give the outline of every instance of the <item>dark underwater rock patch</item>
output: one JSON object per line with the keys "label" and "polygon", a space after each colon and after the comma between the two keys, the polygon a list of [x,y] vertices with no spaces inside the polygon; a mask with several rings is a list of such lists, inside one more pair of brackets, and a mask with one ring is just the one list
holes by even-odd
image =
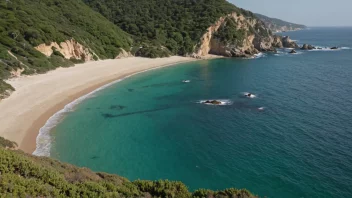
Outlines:
{"label": "dark underwater rock patch", "polygon": [[122,110],[128,107],[121,105],[111,105],[109,109],[114,110]]}

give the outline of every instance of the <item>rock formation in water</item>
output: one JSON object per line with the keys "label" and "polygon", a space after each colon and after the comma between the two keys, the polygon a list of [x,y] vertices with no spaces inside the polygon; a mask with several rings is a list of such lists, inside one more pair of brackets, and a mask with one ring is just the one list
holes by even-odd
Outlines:
{"label": "rock formation in water", "polygon": [[295,42],[291,40],[289,36],[286,36],[282,38],[282,41],[283,47],[288,48],[299,48],[299,46]]}
{"label": "rock formation in water", "polygon": [[223,103],[221,101],[215,100],[208,100],[203,103],[205,104],[209,104],[216,105],[220,105]]}
{"label": "rock formation in water", "polygon": [[304,50],[312,50],[317,48],[309,44],[304,44],[301,49]]}

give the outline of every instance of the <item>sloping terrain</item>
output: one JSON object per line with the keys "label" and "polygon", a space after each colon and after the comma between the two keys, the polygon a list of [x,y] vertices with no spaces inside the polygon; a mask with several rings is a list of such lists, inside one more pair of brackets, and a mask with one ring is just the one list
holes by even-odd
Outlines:
{"label": "sloping terrain", "polygon": [[276,18],[272,18],[259,14],[255,14],[258,18],[264,22],[266,26],[274,32],[292,31],[299,30],[307,28],[305,25],[297,24],[281,20]]}
{"label": "sloping terrain", "polygon": [[256,198],[251,193],[246,190],[229,189],[222,191],[214,191],[202,189],[190,193],[187,188],[183,183],[164,180],[154,181],[145,181],[139,180],[131,182],[121,176],[104,173],[96,173],[86,168],[79,168],[72,165],[59,162],[59,161],[44,157],[37,157],[29,155],[17,150],[9,150],[16,148],[16,144],[1,137],[0,138],[0,193],[1,197],[92,197],[143,197],[148,198],[155,197],[196,198],[208,197],[211,198],[230,198],[234,197],[239,198]]}
{"label": "sloping terrain", "polygon": [[144,56],[152,57],[159,56],[167,56],[167,54],[171,54],[186,55],[194,52],[196,46],[207,29],[221,17],[225,16],[234,12],[241,14],[247,17],[254,17],[253,13],[238,8],[225,0],[193,0],[189,1],[179,0],[152,0],[148,1],[132,0],[84,0],[91,8],[99,12],[122,29],[132,35],[136,42],[136,51],[141,46],[143,47],[138,54]]}
{"label": "sloping terrain", "polygon": [[[132,42],[130,36],[98,13],[92,10],[82,2],[78,0],[47,0],[43,1],[39,0],[6,0],[0,1],[0,92],[8,86],[1,80],[24,73],[25,74],[42,73],[60,66],[70,66],[74,63],[95,59],[114,58],[118,55],[122,48],[129,50]],[[45,55],[36,49],[40,45],[46,47],[51,53]],[[53,43],[59,43],[54,47],[49,45]],[[70,55],[66,56],[65,52]],[[0,99],[7,94],[4,94]]]}

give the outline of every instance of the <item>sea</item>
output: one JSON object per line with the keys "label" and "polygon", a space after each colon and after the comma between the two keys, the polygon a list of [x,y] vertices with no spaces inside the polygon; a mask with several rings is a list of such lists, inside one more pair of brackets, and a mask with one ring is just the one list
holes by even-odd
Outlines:
{"label": "sea", "polygon": [[[300,31],[280,33],[286,35],[301,45],[307,43],[324,49],[308,51],[297,50],[298,54],[289,54],[290,49],[279,49],[277,53],[263,53],[252,59],[227,58],[192,62],[141,73],[108,85],[75,101],[53,116],[41,130],[38,139],[38,146],[35,154],[48,156],[83,167],[87,167],[93,170],[117,174],[132,180],[155,180],[164,179],[182,181],[187,185],[190,191],[200,188],[219,190],[233,187],[244,188],[261,197],[276,198],[295,198],[352,197],[352,28],[345,27],[333,28],[318,27]],[[223,105],[203,105],[204,100],[221,100]],[[253,93],[252,97],[245,97],[246,93]],[[338,51],[328,48],[338,46]]]}

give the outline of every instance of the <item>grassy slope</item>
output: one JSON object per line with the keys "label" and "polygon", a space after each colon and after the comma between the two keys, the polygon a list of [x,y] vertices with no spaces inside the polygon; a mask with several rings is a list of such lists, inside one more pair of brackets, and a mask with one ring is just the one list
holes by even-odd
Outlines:
{"label": "grassy slope", "polygon": [[119,176],[105,173],[95,173],[85,168],[79,168],[72,165],[59,162],[59,161],[44,157],[37,157],[23,153],[22,151],[10,150],[3,149],[4,147],[11,148],[16,147],[15,143],[0,137],[0,195],[4,197],[173,197],[177,198],[206,197],[218,197],[255,198],[252,194],[246,190],[229,189],[215,192],[209,190],[201,189],[191,193],[183,183],[164,180],[156,181],[143,181],[139,180],[131,182],[126,179]]}
{"label": "grassy slope", "polygon": [[165,55],[156,51],[150,52],[151,45],[156,47],[164,46],[173,54],[177,54],[182,55],[193,52],[195,46],[208,27],[224,15],[234,12],[242,13],[246,16],[254,17],[253,13],[238,8],[225,0],[199,0],[195,1],[175,0],[150,0],[146,1],[134,0],[84,0],[90,7],[99,12],[122,29],[132,35],[138,44],[143,46],[144,51],[140,54],[143,56],[161,56]]}
{"label": "grassy slope", "polygon": [[[87,6],[80,0],[18,0],[0,0],[0,94],[5,85],[2,80],[9,77],[11,71],[21,68],[25,69],[24,74],[41,73],[54,69],[60,66],[70,66],[77,61],[65,60],[58,54],[48,58],[32,48],[42,43],[61,42],[73,38],[80,43],[94,51],[100,58],[114,58],[119,52],[121,47],[129,50],[132,42],[130,36],[98,13],[94,11]],[[6,51],[11,51],[19,60],[9,55]],[[24,63],[20,65],[19,61]]]}

